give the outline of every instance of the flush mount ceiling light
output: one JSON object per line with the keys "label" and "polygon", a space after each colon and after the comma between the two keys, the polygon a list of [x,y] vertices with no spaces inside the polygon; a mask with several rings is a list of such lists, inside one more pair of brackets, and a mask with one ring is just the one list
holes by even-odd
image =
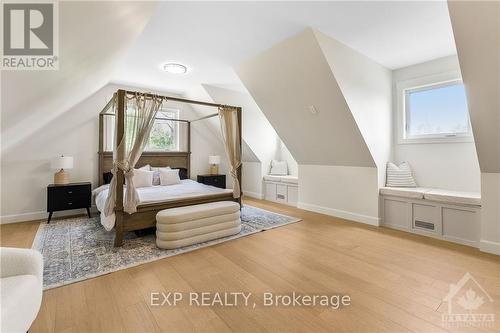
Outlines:
{"label": "flush mount ceiling light", "polygon": [[187,66],[177,63],[165,63],[162,68],[163,68],[163,70],[169,73],[176,74],[185,74],[188,70]]}

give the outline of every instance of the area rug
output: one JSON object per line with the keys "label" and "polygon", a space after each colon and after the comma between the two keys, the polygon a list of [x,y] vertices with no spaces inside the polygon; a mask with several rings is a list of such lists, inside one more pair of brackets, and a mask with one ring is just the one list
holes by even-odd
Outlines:
{"label": "area rug", "polygon": [[44,223],[40,225],[33,244],[33,248],[41,252],[44,259],[44,289],[49,289],[76,282],[153,261],[202,248],[300,221],[300,219],[271,212],[251,206],[244,205],[241,212],[242,228],[239,234],[172,250],[166,250],[160,249],[156,246],[154,233],[138,236],[133,232],[126,233],[124,239],[124,246],[116,248],[113,246],[114,232],[106,232],[100,223],[99,217],[88,218],[83,217],[54,220],[49,224]]}

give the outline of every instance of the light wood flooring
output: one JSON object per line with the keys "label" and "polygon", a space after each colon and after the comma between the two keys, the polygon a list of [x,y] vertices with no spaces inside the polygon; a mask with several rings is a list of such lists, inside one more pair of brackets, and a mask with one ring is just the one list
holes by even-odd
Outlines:
{"label": "light wood flooring", "polygon": [[[280,213],[303,218],[301,222],[103,276],[51,290],[45,291],[41,311],[29,332],[227,332],[231,331],[260,332],[500,332],[500,257],[479,252],[475,249],[384,228],[377,228],[260,200],[246,199],[246,203]],[[174,306],[150,306],[151,292],[199,292],[252,292],[255,299],[262,301],[262,292],[281,294],[300,293],[350,295],[353,304],[338,310],[319,307],[288,308],[284,307],[265,307],[258,303],[257,307],[196,307],[185,304]],[[470,272],[495,300],[496,326],[488,328],[446,327],[440,318],[446,307],[442,300],[449,290],[449,284],[457,282],[466,272]],[[1,246],[30,247],[39,222],[26,222],[1,226]]]}

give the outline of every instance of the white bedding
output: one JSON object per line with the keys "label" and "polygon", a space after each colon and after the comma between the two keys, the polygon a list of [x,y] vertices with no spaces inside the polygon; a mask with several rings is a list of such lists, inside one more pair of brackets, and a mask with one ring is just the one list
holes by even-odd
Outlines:
{"label": "white bedding", "polygon": [[[227,193],[231,193],[232,189],[221,189],[213,186],[205,185],[189,179],[185,179],[179,184],[164,186],[156,186],[137,188],[137,191],[139,195],[140,204],[164,202],[213,194]],[[109,185],[103,185],[93,191],[97,208],[100,212],[101,222],[105,229],[109,231],[115,226],[115,214],[106,217],[103,212],[106,199],[108,195],[108,189]]]}

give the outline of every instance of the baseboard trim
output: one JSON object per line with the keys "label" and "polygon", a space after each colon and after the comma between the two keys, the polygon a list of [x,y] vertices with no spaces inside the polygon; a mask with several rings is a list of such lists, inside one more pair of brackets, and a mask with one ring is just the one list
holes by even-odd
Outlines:
{"label": "baseboard trim", "polygon": [[326,207],[316,205],[302,202],[299,202],[297,206],[298,208],[315,212],[336,217],[357,222],[374,226],[379,226],[381,219],[377,217],[369,216],[342,210]]}
{"label": "baseboard trim", "polygon": [[[7,215],[0,217],[0,224],[6,224],[24,222],[39,220],[47,219],[49,214],[45,211],[39,211],[37,212],[32,212],[19,214]],[[86,214],[84,209],[74,209],[76,210],[71,210],[55,212],[53,218],[58,218],[58,217],[75,215],[80,214]],[[91,212],[94,213],[98,212],[96,206],[91,206]]]}
{"label": "baseboard trim", "polygon": [[500,255],[500,242],[496,242],[485,240],[480,240],[479,245],[479,247],[480,251],[498,255]]}
{"label": "baseboard trim", "polygon": [[243,195],[249,197],[257,199],[262,199],[265,197],[260,193],[248,191],[243,191]]}

